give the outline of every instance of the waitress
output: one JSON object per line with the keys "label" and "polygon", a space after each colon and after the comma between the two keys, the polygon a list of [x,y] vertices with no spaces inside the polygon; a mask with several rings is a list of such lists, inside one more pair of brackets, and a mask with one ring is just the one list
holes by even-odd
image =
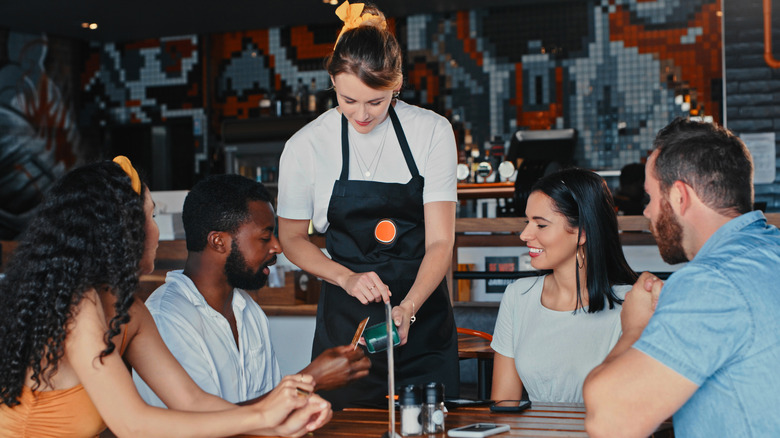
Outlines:
{"label": "waitress", "polygon": [[[370,315],[370,325],[385,321],[384,302],[392,303],[392,316],[402,343],[395,351],[396,385],[442,382],[449,397],[459,395],[459,372],[455,323],[444,277],[451,262],[454,239],[457,155],[453,130],[446,118],[396,99],[403,82],[401,49],[394,35],[388,30],[384,15],[373,5],[343,3],[335,12],[345,23],[332,54],[325,62],[340,106],[329,110],[300,130],[287,142],[281,157],[278,206],[280,239],[289,260],[302,269],[324,279],[318,309],[312,357],[330,347],[350,343],[359,322]],[[386,407],[387,381],[386,353],[373,354],[370,376],[338,390],[321,393],[337,409],[359,406]],[[309,220],[317,231],[325,233],[329,258],[308,239]]]}

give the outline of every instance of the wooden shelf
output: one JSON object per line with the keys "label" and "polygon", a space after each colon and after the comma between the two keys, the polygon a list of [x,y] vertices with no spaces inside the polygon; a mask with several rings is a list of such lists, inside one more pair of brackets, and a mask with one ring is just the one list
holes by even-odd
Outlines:
{"label": "wooden shelf", "polygon": [[[457,270],[457,248],[462,247],[513,247],[526,245],[518,238],[526,225],[526,219],[521,217],[505,217],[503,218],[456,218],[455,243],[451,270]],[[158,286],[163,283],[167,270],[182,269],[187,256],[185,240],[159,241],[154,273],[141,276],[141,290],[138,294],[144,299]],[[656,245],[655,240],[649,230],[649,221],[642,216],[619,216],[618,221],[621,243],[625,245]],[[316,315],[316,304],[270,305],[266,304],[262,306],[269,315]],[[7,262],[16,246],[16,241],[2,241],[2,261]],[[780,213],[765,213],[768,223],[780,227]],[[452,271],[447,276],[452,296],[457,297],[457,282],[452,282]],[[325,247],[325,236],[312,236],[312,241],[320,247]]]}
{"label": "wooden shelf", "polygon": [[489,198],[512,198],[514,195],[514,182],[501,182],[497,183],[479,183],[475,184],[471,183],[459,183],[457,186],[457,194],[458,200]]}

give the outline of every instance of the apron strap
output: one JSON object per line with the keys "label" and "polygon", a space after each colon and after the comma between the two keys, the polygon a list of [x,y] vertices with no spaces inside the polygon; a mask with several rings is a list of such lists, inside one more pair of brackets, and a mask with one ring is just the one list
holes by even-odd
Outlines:
{"label": "apron strap", "polygon": [[340,180],[344,181],[348,180],[349,170],[349,152],[348,129],[348,121],[346,117],[342,114],[341,120],[342,128],[341,132],[342,148],[342,171],[340,176]]}
{"label": "apron strap", "polygon": [[413,179],[419,177],[419,172],[413,157],[408,143],[397,115],[392,104],[389,107],[389,114],[406,162]]}

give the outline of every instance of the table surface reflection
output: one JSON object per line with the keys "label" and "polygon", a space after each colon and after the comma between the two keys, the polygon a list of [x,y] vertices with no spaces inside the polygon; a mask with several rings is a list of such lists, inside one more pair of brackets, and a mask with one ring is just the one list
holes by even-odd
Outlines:
{"label": "table surface reflection", "polygon": [[[445,421],[446,430],[474,423],[484,422],[508,424],[512,430],[495,437],[587,437],[584,428],[585,409],[583,404],[551,403],[534,403],[533,407],[519,414],[492,414],[487,407],[460,408],[449,411]],[[335,438],[360,438],[381,437],[387,430],[387,410],[361,409],[349,409],[341,412],[335,412],[330,422],[326,425],[308,436]],[[673,436],[671,423],[663,423],[654,437]],[[400,414],[396,412],[396,431],[400,432]],[[426,435],[430,437],[446,437],[446,433]]]}

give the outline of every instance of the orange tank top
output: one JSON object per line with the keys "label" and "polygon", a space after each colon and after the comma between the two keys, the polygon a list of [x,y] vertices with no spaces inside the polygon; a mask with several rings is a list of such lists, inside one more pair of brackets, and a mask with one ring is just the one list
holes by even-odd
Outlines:
{"label": "orange tank top", "polygon": [[[99,413],[81,383],[71,388],[61,390],[39,391],[33,391],[25,385],[19,398],[20,403],[12,408],[0,403],[0,438],[79,438],[96,437],[107,428]],[[120,348],[120,354],[124,352],[127,331],[125,329]]]}

